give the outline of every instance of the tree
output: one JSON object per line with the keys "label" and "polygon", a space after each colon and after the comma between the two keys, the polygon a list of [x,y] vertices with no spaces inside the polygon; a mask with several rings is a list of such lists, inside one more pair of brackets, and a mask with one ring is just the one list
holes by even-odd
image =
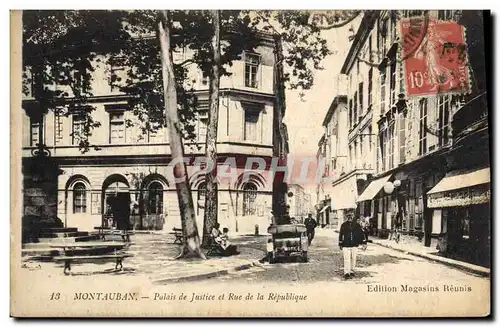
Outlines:
{"label": "tree", "polygon": [[[171,19],[167,12],[161,12],[159,17],[153,12],[144,12],[132,13],[120,11],[29,11],[24,13],[23,53],[24,89],[26,94],[31,93],[34,103],[38,105],[38,113],[41,117],[49,110],[58,110],[62,104],[66,106],[66,115],[78,112],[84,119],[84,129],[75,133],[83,152],[89,151],[89,138],[93,129],[100,126],[100,122],[95,122],[91,114],[95,108],[86,101],[92,94],[92,75],[95,64],[99,64],[101,60],[97,55],[104,55],[110,64],[129,63],[128,84],[121,89],[130,95],[129,102],[134,112],[140,119],[144,117],[140,109],[145,109],[144,104],[150,105],[145,112],[149,115],[143,130],[144,134],[168,122],[173,158],[183,158],[183,147],[181,133],[186,130],[189,137],[189,126],[183,130],[177,113],[178,101],[183,105],[182,118],[188,123],[190,110],[186,110],[193,102],[194,97],[186,93],[176,76],[181,76],[180,81],[185,77],[185,72],[180,65],[176,67],[180,73],[175,74],[171,53]],[[199,238],[194,213],[194,208],[187,178],[185,163],[179,163],[174,166],[174,176],[183,176],[184,180],[176,184],[184,236],[184,245],[181,256],[194,255],[204,258],[199,246]],[[155,57],[157,65],[143,66],[137,64],[138,60],[147,55]],[[156,30],[161,46],[161,57],[159,45],[151,42],[152,38],[144,37],[144,31]],[[137,79],[149,74],[154,75],[155,68],[157,75],[163,76],[153,81],[147,78]],[[49,87],[55,84],[62,87],[67,86],[70,90],[63,90]],[[137,101],[137,97],[143,95],[147,97],[145,102]],[[159,108],[164,104],[167,120]],[[159,85],[163,86],[164,93],[157,92]],[[33,90],[28,89],[28,85],[33,85]],[[140,44],[149,45],[141,49]],[[114,82],[120,82],[119,78],[114,78]]]}
{"label": "tree", "polygon": [[[219,23],[214,25],[211,15],[198,11],[179,11],[161,12],[141,10],[134,11],[30,11],[24,13],[24,40],[23,63],[26,72],[31,72],[31,76],[26,75],[25,85],[34,84],[34,101],[46,110],[60,110],[61,103],[67,108],[64,113],[68,115],[77,111],[84,117],[84,129],[75,133],[82,151],[88,151],[91,145],[88,138],[100,122],[94,121],[91,114],[94,108],[87,100],[92,96],[92,74],[96,65],[120,66],[125,67],[126,77],[120,76],[111,71],[111,82],[126,94],[131,111],[138,117],[141,130],[145,134],[168,125],[171,141],[172,157],[183,156],[184,149],[182,139],[191,140],[194,136],[194,118],[196,114],[197,99],[193,91],[193,84],[188,77],[188,65],[196,64],[206,76],[212,76],[210,84],[215,85],[221,76],[231,75],[225,67],[230,66],[233,60],[240,58],[243,51],[254,49],[260,40],[259,32],[273,29],[275,34],[279,34],[285,45],[283,59],[280,64],[286,63],[288,70],[284,72],[282,82],[292,89],[308,89],[312,84],[313,78],[312,69],[320,69],[320,60],[329,53],[326,43],[319,35],[320,28],[308,24],[309,12],[275,12],[227,11],[219,12]],[[196,240],[189,238],[196,233],[188,226],[195,227],[193,205],[188,183],[184,180],[177,189],[183,227],[186,236],[185,253],[201,253],[196,247]],[[183,49],[192,50],[192,56],[181,62],[173,62],[173,53]],[[215,37],[215,26],[219,27],[220,50],[215,52],[211,42]],[[175,176],[184,178],[186,166],[180,163],[175,166]],[[214,137],[208,137],[206,145],[215,145],[217,132],[211,128],[207,132]],[[158,42],[159,31],[168,32],[168,45]],[[216,214],[216,184],[207,195],[207,200],[215,193],[214,209],[207,212]],[[46,86],[54,84],[66,86],[68,90],[55,90]],[[209,231],[216,218],[211,217],[205,225],[205,231]],[[217,127],[217,114],[210,117],[211,126]],[[280,134],[286,134],[286,126],[280,124]],[[219,67],[219,78],[212,68]],[[216,159],[216,147],[210,153]],[[220,53],[217,66],[216,52]],[[218,103],[212,95],[213,104]]]}
{"label": "tree", "polygon": [[170,40],[171,34],[171,19],[168,11],[162,10],[158,22],[158,36],[161,48],[161,54],[164,96],[165,102],[165,110],[170,138],[170,144],[173,159],[180,159],[181,162],[176,163],[174,167],[174,176],[180,178],[182,181],[176,181],[176,186],[178,197],[179,207],[181,214],[181,220],[184,238],[184,244],[182,252],[179,256],[186,256],[195,255],[205,259],[205,257],[200,247],[200,242],[196,223],[194,207],[190,188],[189,186],[186,165],[183,160],[184,156],[184,149],[177,111],[177,99],[176,82],[172,57]]}
{"label": "tree", "polygon": [[215,165],[213,169],[205,175],[206,198],[205,207],[203,229],[204,227],[203,240],[203,246],[210,246],[210,234],[211,230],[217,221],[218,205],[218,191],[216,175],[217,169],[216,165],[217,161],[217,136],[218,126],[219,104],[219,96],[220,74],[219,70],[220,64],[220,26],[219,11],[216,10],[211,12],[213,28],[214,32],[212,38],[211,43],[213,58],[210,73],[209,102],[209,120],[207,128],[206,145],[205,151],[207,160]]}

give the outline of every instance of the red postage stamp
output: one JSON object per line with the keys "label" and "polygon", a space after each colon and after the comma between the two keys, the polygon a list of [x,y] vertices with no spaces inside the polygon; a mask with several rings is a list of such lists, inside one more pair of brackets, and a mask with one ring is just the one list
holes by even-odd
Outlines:
{"label": "red postage stamp", "polygon": [[469,77],[467,53],[467,48],[464,35],[464,27],[453,21],[423,20],[425,19],[415,20],[408,19],[401,22],[402,40],[402,57],[405,63],[405,74],[407,95],[414,96],[432,95],[446,93],[466,93],[469,89]]}

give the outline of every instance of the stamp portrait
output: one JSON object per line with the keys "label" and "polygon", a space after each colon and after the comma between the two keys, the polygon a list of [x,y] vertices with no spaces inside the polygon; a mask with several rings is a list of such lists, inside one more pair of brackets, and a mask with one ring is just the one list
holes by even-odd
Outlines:
{"label": "stamp portrait", "polygon": [[467,57],[467,46],[464,34],[464,27],[452,21],[429,20],[427,27],[422,20],[420,26],[408,19],[401,22],[403,48],[401,57],[405,58],[405,76],[408,95],[413,96],[419,96],[446,93],[467,93],[469,86],[469,73]]}

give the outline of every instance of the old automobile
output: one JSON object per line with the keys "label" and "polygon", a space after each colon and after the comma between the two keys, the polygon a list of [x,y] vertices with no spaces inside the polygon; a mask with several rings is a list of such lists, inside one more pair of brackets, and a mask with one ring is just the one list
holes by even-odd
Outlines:
{"label": "old automobile", "polygon": [[286,225],[271,225],[268,229],[268,233],[271,234],[271,238],[268,244],[268,256],[270,264],[280,261],[287,261],[291,259],[297,259],[303,262],[307,262],[308,242],[305,225],[301,224],[288,224]]}

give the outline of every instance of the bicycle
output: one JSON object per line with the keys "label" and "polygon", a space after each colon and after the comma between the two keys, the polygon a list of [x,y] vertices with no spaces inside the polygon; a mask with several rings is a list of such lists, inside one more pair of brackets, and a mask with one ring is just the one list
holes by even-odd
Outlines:
{"label": "bicycle", "polygon": [[368,234],[367,230],[363,230],[364,237],[364,241],[361,246],[361,250],[364,251],[367,249],[368,238]]}
{"label": "bicycle", "polygon": [[399,229],[395,228],[392,232],[391,235],[390,240],[394,240],[397,243],[399,243],[401,236],[401,232],[400,234]]}

